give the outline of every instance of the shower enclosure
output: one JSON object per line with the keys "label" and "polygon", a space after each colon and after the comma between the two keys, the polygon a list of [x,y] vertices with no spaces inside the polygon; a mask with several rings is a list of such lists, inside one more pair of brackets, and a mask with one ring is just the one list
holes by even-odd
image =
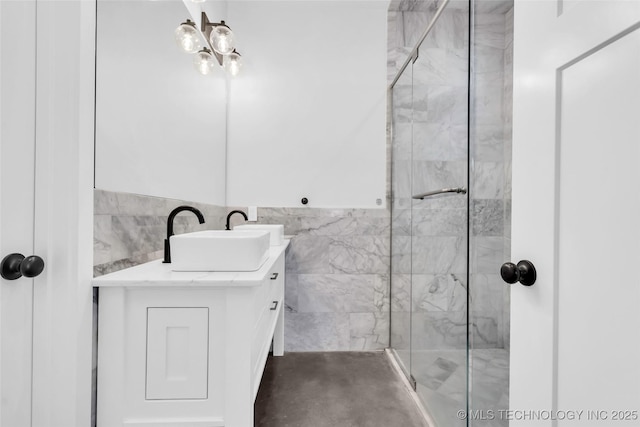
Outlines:
{"label": "shower enclosure", "polygon": [[509,258],[510,227],[511,91],[513,1],[460,0],[419,2],[403,0],[391,4],[389,15],[390,68],[392,233],[391,262],[391,347],[394,355],[415,388],[435,427],[480,426],[508,426],[505,411],[508,406],[509,289],[499,276],[500,265]]}

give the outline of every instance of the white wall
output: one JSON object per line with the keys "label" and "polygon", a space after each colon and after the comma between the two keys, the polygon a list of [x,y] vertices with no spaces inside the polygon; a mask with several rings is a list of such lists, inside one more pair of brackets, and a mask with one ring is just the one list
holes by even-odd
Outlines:
{"label": "white wall", "polygon": [[[221,205],[225,205],[226,113],[226,79],[221,68],[216,75],[202,76],[192,66],[193,56],[181,51],[174,42],[174,29],[191,15],[181,0],[155,2],[151,1],[113,1],[100,0],[98,4],[97,23],[96,152],[96,188]],[[225,2],[208,2],[206,6],[215,11],[226,8]]]}
{"label": "white wall", "polygon": [[237,49],[243,55],[244,67],[241,75],[230,82],[228,123],[227,202],[234,206],[301,206],[300,198],[309,198],[309,207],[377,207],[376,200],[380,198],[385,205],[386,158],[385,139],[387,1],[258,1],[233,1],[228,4],[228,23],[237,37]]}

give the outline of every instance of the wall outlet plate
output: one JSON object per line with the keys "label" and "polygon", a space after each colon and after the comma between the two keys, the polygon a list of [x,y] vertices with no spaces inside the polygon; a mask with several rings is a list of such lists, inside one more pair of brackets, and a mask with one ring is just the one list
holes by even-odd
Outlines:
{"label": "wall outlet plate", "polygon": [[257,206],[249,206],[248,209],[248,221],[254,222],[257,221]]}

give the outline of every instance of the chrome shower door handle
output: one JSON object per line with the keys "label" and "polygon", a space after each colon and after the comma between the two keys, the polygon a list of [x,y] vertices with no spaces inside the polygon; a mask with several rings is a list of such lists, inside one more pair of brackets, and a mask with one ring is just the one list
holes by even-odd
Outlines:
{"label": "chrome shower door handle", "polygon": [[418,194],[412,196],[413,199],[424,200],[425,198],[441,194],[451,193],[462,194],[466,194],[467,192],[466,188],[462,187],[458,187],[456,188],[446,188],[427,192]]}

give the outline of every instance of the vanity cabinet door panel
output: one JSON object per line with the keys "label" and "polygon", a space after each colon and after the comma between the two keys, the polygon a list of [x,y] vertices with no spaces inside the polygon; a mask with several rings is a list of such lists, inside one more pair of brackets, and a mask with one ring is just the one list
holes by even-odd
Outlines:
{"label": "vanity cabinet door panel", "polygon": [[147,345],[146,400],[207,399],[208,395],[208,383],[209,309],[205,307],[201,308],[192,307],[184,308],[157,308],[149,307],[147,311]]}
{"label": "vanity cabinet door panel", "polygon": [[263,320],[264,309],[265,307],[265,302],[269,296],[269,287],[267,286],[269,279],[264,279],[260,286],[255,287],[253,291],[253,298],[251,306],[249,308],[250,312],[249,315],[252,316],[253,322],[252,324],[254,333],[259,329]]}
{"label": "vanity cabinet door panel", "polygon": [[270,309],[272,305],[270,297],[268,278],[260,286],[262,289],[260,301],[256,303],[255,307],[253,309],[253,314],[255,319],[255,323],[252,332],[251,338],[252,348],[251,361],[254,368],[258,357],[265,340],[269,325],[271,311]]}
{"label": "vanity cabinet door panel", "polygon": [[[272,271],[278,275],[274,277],[272,274],[270,277],[271,299],[281,301],[279,300],[283,299],[284,293],[285,270],[284,265],[284,256],[281,256],[276,262]],[[283,302],[280,303],[283,304]]]}

